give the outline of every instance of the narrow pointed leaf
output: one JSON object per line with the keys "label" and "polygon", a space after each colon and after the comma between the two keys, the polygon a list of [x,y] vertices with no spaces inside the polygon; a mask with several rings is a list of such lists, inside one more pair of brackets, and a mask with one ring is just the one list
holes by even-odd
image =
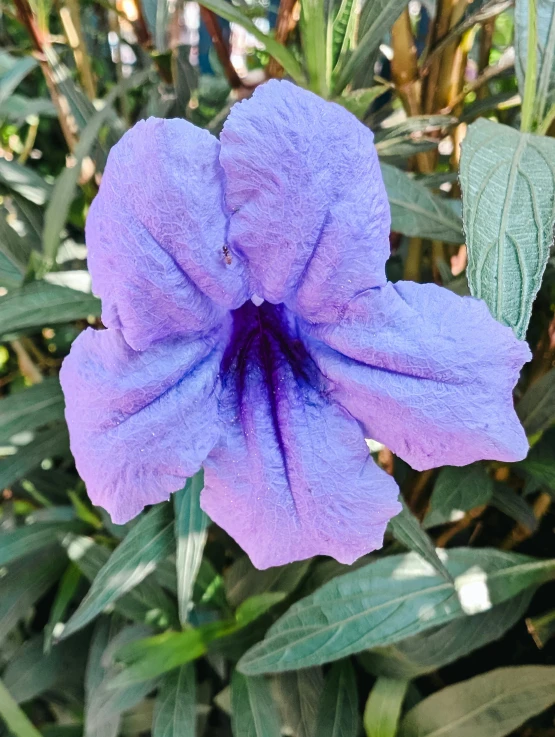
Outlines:
{"label": "narrow pointed leaf", "polygon": [[360,721],[358,711],[358,699],[356,677],[350,661],[346,660],[333,666],[332,667],[326,681],[320,704],[317,720],[315,734],[319,737],[357,737]]}
{"label": "narrow pointed leaf", "polygon": [[334,579],[311,595],[297,602],[269,629],[264,640],[249,650],[240,661],[238,667],[243,674],[254,675],[308,667],[332,661],[369,648],[391,644],[469,614],[476,614],[515,596],[527,588],[555,578],[555,560],[541,561],[512,553],[506,553],[491,549],[453,549],[446,552],[446,566],[454,581],[454,585],[440,577],[431,566],[413,553],[386,557],[360,569]]}
{"label": "narrow pointed leaf", "polygon": [[533,435],[550,427],[555,423],[555,368],[553,368],[530,386],[516,407],[517,413],[528,435]]}
{"label": "narrow pointed leaf", "polygon": [[175,511],[175,532],[177,552],[176,564],[179,614],[182,625],[186,623],[190,606],[192,602],[193,589],[201,561],[207,534],[208,518],[200,507],[200,493],[204,484],[202,471],[187,481],[184,489],[176,493],[173,498]]}
{"label": "narrow pointed leaf", "polygon": [[196,737],[196,714],[195,703],[196,687],[194,665],[187,664],[167,675],[161,682],[156,702],[152,730],[152,737],[180,737],[184,734],[188,737]]}
{"label": "narrow pointed leaf", "polygon": [[5,443],[14,435],[23,431],[32,431],[50,422],[63,419],[64,415],[64,400],[58,378],[45,378],[41,383],[32,386],[24,391],[11,394],[0,401],[0,443]]}
{"label": "narrow pointed leaf", "polygon": [[114,552],[95,578],[88,593],[77,610],[68,622],[63,633],[63,638],[85,626],[109,605],[130,591],[154,571],[157,562],[163,559],[171,552],[173,545],[173,522],[170,504],[159,504],[144,515]]}

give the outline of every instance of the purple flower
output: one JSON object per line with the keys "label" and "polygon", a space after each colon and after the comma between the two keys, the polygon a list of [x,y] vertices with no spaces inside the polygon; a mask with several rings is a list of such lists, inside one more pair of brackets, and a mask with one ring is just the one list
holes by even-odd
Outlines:
{"label": "purple flower", "polygon": [[253,97],[233,107],[220,140],[182,120],[150,120],[138,123],[111,151],[100,191],[91,208],[86,233],[94,291],[102,298],[104,331],[86,330],[74,343],[61,371],[73,454],[92,501],[108,510],[116,523],[128,521],[149,504],[160,502],[203,466],[206,479],[201,501],[204,510],[245,548],[256,566],[264,568],[324,553],[346,563],[381,545],[388,520],[400,511],[397,485],[371,460],[364,437],[376,438],[419,470],[444,464],[463,465],[480,459],[519,460],[527,454],[527,441],[513,409],[512,389],[530,350],[490,316],[485,304],[432,285],[386,282],[384,267],[389,251],[390,214],[371,132],[345,110],[287,82],[272,81],[258,88]]}

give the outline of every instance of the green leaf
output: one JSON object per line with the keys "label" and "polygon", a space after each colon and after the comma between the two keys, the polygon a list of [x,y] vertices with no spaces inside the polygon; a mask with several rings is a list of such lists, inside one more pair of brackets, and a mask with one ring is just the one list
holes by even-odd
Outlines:
{"label": "green leaf", "polygon": [[357,684],[354,671],[349,661],[345,660],[332,666],[326,681],[320,704],[317,720],[315,734],[319,737],[357,737],[359,724]]}
{"label": "green leaf", "polygon": [[326,99],[328,93],[327,76],[327,61],[326,28],[324,0],[304,0],[301,4],[301,38],[309,79],[309,89]]}
{"label": "green leaf", "polygon": [[360,89],[344,94],[333,101],[343,106],[358,118],[363,119],[373,101],[377,99],[392,88],[386,85],[377,85],[370,88]]}
{"label": "green leaf", "polygon": [[237,671],[232,675],[231,689],[232,725],[234,737],[280,737],[281,732],[278,713],[271,694],[269,682],[263,677],[247,678]]}
{"label": "green leaf", "polygon": [[267,592],[255,595],[242,602],[238,608],[235,615],[237,624],[242,627],[246,626],[257,619],[264,614],[275,605],[283,601],[286,595],[284,592]]}
{"label": "green leaf", "polygon": [[0,336],[9,333],[34,328],[39,329],[46,325],[53,325],[94,316],[99,316],[101,309],[99,300],[91,295],[75,290],[52,284],[46,281],[36,281],[25,285],[20,289],[11,291],[6,295],[0,298]]}
{"label": "green leaf", "polygon": [[0,598],[0,641],[1,643],[21,619],[26,616],[29,610],[59,578],[65,566],[65,557],[62,551],[54,547],[45,555],[28,557],[18,560],[9,567],[7,573],[0,579],[2,594]]}
{"label": "green leaf", "polygon": [[452,737],[505,737],[531,717],[543,711],[555,702],[555,666],[517,666],[497,669],[443,689],[422,701],[405,716],[398,737],[438,737],[443,734]]}
{"label": "green leaf", "polygon": [[428,188],[419,182],[409,177],[406,173],[395,167],[382,163],[381,169],[391,209],[392,224],[391,230],[406,235],[427,238],[460,244],[464,242],[464,237],[461,220],[447,203],[438,196],[430,192]]}
{"label": "green leaf", "polygon": [[526,611],[535,589],[528,589],[512,599],[497,605],[485,612],[459,618],[443,626],[403,640],[397,644],[382,648],[376,648],[360,656],[365,666],[375,675],[401,679],[412,679],[424,674],[433,672],[500,638],[519,621]]}
{"label": "green leaf", "polygon": [[168,47],[168,40],[169,30],[168,26],[170,17],[170,3],[166,0],[147,0],[142,3],[144,16],[151,34],[154,40],[155,49],[159,52],[166,52]]}
{"label": "green leaf", "polygon": [[7,442],[13,436],[23,431],[32,431],[52,421],[62,420],[64,416],[64,400],[58,378],[45,378],[42,382],[22,391],[12,393],[0,401],[0,444]]}
{"label": "green leaf", "polygon": [[413,154],[423,143],[425,150],[437,147],[439,141],[437,137],[433,139],[425,138],[426,134],[434,133],[457,122],[456,118],[443,115],[413,116],[398,124],[383,128],[375,133],[375,143],[378,153],[381,158],[389,156],[405,156]]}
{"label": "green leaf", "polygon": [[59,584],[54,601],[52,605],[48,622],[44,630],[44,652],[47,653],[51,650],[55,629],[61,622],[78,588],[81,578],[81,573],[78,567],[74,564],[70,563],[67,568],[62,577]]}
{"label": "green leaf", "polygon": [[337,95],[351,82],[357,70],[367,66],[374,53],[377,49],[387,31],[389,30],[406,5],[406,0],[375,0],[365,3],[359,22],[359,37],[357,46],[339,72],[334,87],[334,91]]}
{"label": "green leaf", "polygon": [[46,98],[30,98],[17,94],[12,94],[9,98],[0,104],[0,117],[20,125],[31,116],[43,116],[52,118],[57,116],[57,111],[52,101]]}
{"label": "green leaf", "polygon": [[145,634],[146,629],[142,626],[127,627],[120,631],[115,623],[107,618],[101,618],[96,625],[90,649],[85,682],[85,737],[115,737],[119,734],[121,715],[141,702],[156,686],[156,681],[152,680],[119,689],[111,689],[109,686],[117,670],[114,660],[114,652],[126,643],[130,643]]}
{"label": "green leaf", "polygon": [[327,54],[328,76],[331,77],[332,70],[336,70],[336,67],[340,68],[348,54],[356,44],[356,29],[358,18],[358,8],[357,3],[353,0],[341,0],[341,4],[332,22],[332,13],[329,14],[328,21],[326,45],[327,49]]}
{"label": "green leaf", "polygon": [[530,386],[516,407],[517,413],[528,435],[534,435],[551,427],[555,422],[555,367]]}
{"label": "green leaf", "polygon": [[61,232],[66,221],[81,171],[82,164],[96,142],[101,129],[113,113],[113,107],[118,98],[124,93],[145,83],[151,71],[145,70],[123,80],[114,86],[104,99],[104,106],[91,116],[82,132],[78,143],[73,154],[73,166],[65,169],[56,180],[45,215],[43,235],[43,249],[44,255],[48,262],[53,264],[59,247]]}
{"label": "green leaf", "polygon": [[282,731],[295,737],[321,737],[316,731],[316,724],[317,714],[324,686],[323,676],[320,668],[311,668],[297,671],[275,675],[273,683],[275,699],[282,717]]}
{"label": "green leaf", "polygon": [[251,20],[238,8],[231,3],[224,0],[203,0],[200,4],[225,19],[233,23],[237,23],[264,45],[267,53],[275,59],[283,68],[288,75],[298,84],[302,85],[304,82],[304,75],[300,66],[293,54],[284,46],[278,42],[271,36],[261,31],[255,23]]}
{"label": "green leaf", "polygon": [[142,639],[120,648],[116,654],[117,659],[125,664],[126,668],[116,676],[110,684],[110,688],[121,688],[159,676],[188,663],[204,655],[211,640],[221,637],[234,629],[233,624],[225,621],[211,623],[181,632],[167,631],[161,634]]}
{"label": "green leaf", "polygon": [[525,527],[531,532],[535,532],[538,525],[538,521],[534,514],[532,507],[510,487],[504,484],[496,483],[491,501],[491,505]]}
{"label": "green leaf", "polygon": [[0,715],[8,727],[11,733],[15,737],[41,737],[40,733],[17,704],[2,681],[0,679]]}
{"label": "green leaf", "polygon": [[247,555],[237,559],[226,572],[225,585],[227,599],[232,606],[236,607],[249,597],[269,592],[281,592],[285,594],[290,594],[295,590],[307,572],[311,561],[298,561],[287,565],[261,570],[255,569]]}
{"label": "green leaf", "polygon": [[194,666],[191,664],[187,664],[167,675],[161,682],[156,702],[152,727],[152,737],[181,737],[185,735],[189,737],[195,737],[196,733],[196,686]]}
{"label": "green leaf", "polygon": [[[173,614],[172,603],[152,577],[148,577],[115,602],[115,608],[123,615],[130,619],[139,622],[149,621],[153,622],[156,617],[172,622],[176,619]],[[90,538],[68,534],[63,538],[63,543],[69,557],[89,581],[93,582],[100,571],[108,562],[110,558],[110,550],[96,543]]]}
{"label": "green leaf", "polygon": [[542,437],[541,440],[532,447],[526,459],[513,465],[515,469],[522,472],[540,486],[545,486],[551,493],[555,493],[555,446],[553,442],[555,438],[555,429],[547,431]]}
{"label": "green leaf", "polygon": [[193,478],[188,480],[184,489],[174,494],[175,524],[175,532],[177,552],[176,564],[179,613],[180,621],[182,625],[186,624],[192,600],[193,587],[198,573],[206,540],[209,519],[200,507],[200,493],[204,485],[203,471],[199,471]]}
{"label": "green leaf", "polygon": [[446,550],[446,566],[454,581],[454,585],[440,577],[430,565],[414,554],[388,556],[355,571],[334,579],[311,595],[297,602],[268,631],[264,640],[249,650],[240,661],[238,667],[245,674],[254,675],[308,667],[332,661],[369,648],[388,645],[464,616],[489,610],[493,606],[515,596],[526,588],[539,585],[555,577],[555,560],[540,561],[516,554],[489,549],[463,549]]}
{"label": "green leaf", "polygon": [[0,468],[0,489],[8,488],[38,466],[46,459],[64,456],[69,454],[69,439],[66,426],[61,424],[49,429],[37,432],[32,441],[25,446],[15,446],[13,454],[3,458]]}
{"label": "green leaf", "polygon": [[450,522],[458,521],[463,517],[465,512],[477,507],[488,504],[493,494],[494,488],[493,482],[482,464],[477,463],[464,467],[443,467],[440,471],[430,499],[430,508],[424,520],[424,527],[428,528]]}
{"label": "green leaf", "polygon": [[6,565],[28,554],[34,553],[57,542],[57,535],[68,530],[75,530],[76,522],[54,523],[42,523],[38,522],[5,532],[0,532],[0,566]]}
{"label": "green leaf", "polygon": [[26,199],[38,205],[43,205],[47,200],[51,190],[51,186],[38,174],[33,170],[14,161],[9,161],[0,157],[0,183],[4,184],[7,188],[22,195]]}
{"label": "green leaf", "polygon": [[534,299],[540,286],[553,238],[555,215],[555,142],[551,139],[520,133],[513,129],[481,118],[471,125],[462,147],[460,179],[463,196],[463,219],[467,237],[468,257],[467,275],[472,295],[485,300],[493,316],[500,322],[511,327],[519,339],[525,336]]}
{"label": "green leaf", "polygon": [[3,112],[1,106],[10,98],[12,93],[20,83],[38,64],[37,60],[30,56],[26,56],[16,61],[12,56],[13,61],[5,72],[0,77],[0,116]]}
{"label": "green leaf", "polygon": [[403,702],[409,683],[408,681],[384,677],[380,677],[376,682],[367,700],[364,713],[364,726],[367,737],[396,737]]}
{"label": "green leaf", "polygon": [[88,638],[79,637],[59,645],[52,649],[50,653],[44,655],[43,648],[43,639],[41,635],[37,635],[23,643],[10,660],[3,674],[3,679],[6,686],[15,700],[19,703],[27,702],[48,691],[56,690],[67,693],[72,684],[78,684],[83,681],[86,654],[88,645]]}
{"label": "green leaf", "polygon": [[[555,6],[552,0],[535,0],[537,44],[537,69],[536,76],[537,82],[534,109],[534,119],[539,123],[544,119],[547,109],[555,103]],[[517,0],[515,4],[515,63],[520,93],[524,97],[524,90],[525,72],[527,68],[528,38],[529,0]]]}
{"label": "green leaf", "polygon": [[157,562],[163,559],[171,552],[173,545],[173,520],[170,504],[161,504],[154,507],[141,518],[112,554],[95,578],[89,591],[76,611],[66,625],[62,634],[64,638],[86,625],[108,606],[138,585],[155,569]]}
{"label": "green leaf", "polygon": [[401,512],[395,517],[391,519],[390,524],[391,532],[396,540],[409,550],[416,552],[426,561],[447,581],[451,581],[451,577],[443,563],[439,557],[432,541],[425,531],[422,528],[418,520],[406,505],[404,499],[400,495],[400,500],[403,508]]}

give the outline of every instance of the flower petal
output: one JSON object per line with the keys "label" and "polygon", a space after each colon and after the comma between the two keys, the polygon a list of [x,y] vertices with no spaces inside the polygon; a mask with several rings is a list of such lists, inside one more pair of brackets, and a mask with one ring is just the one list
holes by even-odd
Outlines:
{"label": "flower petal", "polygon": [[367,436],[380,441],[419,471],[444,464],[463,465],[482,459],[516,461],[526,456],[528,444],[513,407],[512,392],[522,366],[530,357],[528,346],[515,338],[511,330],[493,320],[484,302],[468,297],[463,298],[435,285],[400,282],[366,292],[352,301],[340,325],[303,325],[303,338],[310,354],[333,387],[332,396],[363,424]]}
{"label": "flower petal", "polygon": [[78,470],[86,484],[88,493],[94,504],[104,507],[116,523],[124,523],[138,514],[145,506],[168,499],[170,493],[182,487],[187,477],[196,472],[218,439],[219,429],[214,389],[227,336],[225,326],[197,340],[186,342],[179,338],[156,342],[147,352],[136,352],[127,345],[120,331],[113,330],[99,331],[88,329],[75,340],[61,370],[61,380],[66,402],[66,417],[70,432],[71,446]]}
{"label": "flower petal", "polygon": [[223,202],[224,173],[218,161],[220,145],[215,137],[183,120],[161,120],[152,118],[136,124],[111,151],[98,195],[93,203],[85,225],[89,267],[93,278],[93,289],[102,299],[104,325],[122,330],[127,343],[137,350],[143,350],[154,341],[174,335],[188,336],[199,334],[219,324],[226,309],[237,307],[249,298],[243,264],[226,246],[227,222]]}
{"label": "flower petal", "polygon": [[344,409],[330,401],[322,392],[319,374],[299,343],[291,333],[286,310],[265,305],[259,309],[246,305],[234,315],[234,335],[224,363],[223,389],[220,399],[220,413],[225,425],[220,441],[205,461],[205,486],[201,499],[202,508],[247,551],[254,564],[260,568],[275,566],[321,554],[331,555],[341,562],[350,563],[368,551],[381,547],[387,521],[399,512],[398,489],[393,479],[376,466],[368,452],[360,426]]}
{"label": "flower petal", "polygon": [[390,213],[371,132],[346,110],[288,82],[273,80],[259,87],[251,98],[234,106],[223,128],[220,160],[227,176],[226,201],[231,211],[229,241],[235,251],[243,255],[250,265],[255,293],[274,304],[284,302],[308,319],[334,321],[338,319],[346,302],[358,291],[385,283],[384,264],[389,255]]}

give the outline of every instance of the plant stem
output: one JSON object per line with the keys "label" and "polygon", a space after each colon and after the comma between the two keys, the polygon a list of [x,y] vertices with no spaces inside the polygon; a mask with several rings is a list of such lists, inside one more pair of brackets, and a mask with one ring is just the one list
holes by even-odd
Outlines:
{"label": "plant stem", "polygon": [[527,51],[524,90],[521,115],[521,132],[531,132],[534,122],[534,106],[536,91],[537,63],[537,23],[536,0],[528,0],[528,28]]}
{"label": "plant stem", "polygon": [[[298,0],[281,0],[278,11],[275,32],[275,40],[285,46],[288,37],[295,27],[297,20],[293,12],[296,4]],[[267,74],[269,78],[278,78],[283,76],[284,70],[277,60],[271,57],[267,69]]]}
{"label": "plant stem", "polygon": [[202,19],[209,33],[219,60],[231,89],[238,89],[242,87],[242,82],[230,60],[230,49],[223,35],[222,30],[217,17],[214,13],[201,5],[200,10]]}
{"label": "plant stem", "polygon": [[16,737],[41,737],[41,734],[35,727],[18,705],[7,689],[0,679],[0,713],[7,726],[9,731]]}

